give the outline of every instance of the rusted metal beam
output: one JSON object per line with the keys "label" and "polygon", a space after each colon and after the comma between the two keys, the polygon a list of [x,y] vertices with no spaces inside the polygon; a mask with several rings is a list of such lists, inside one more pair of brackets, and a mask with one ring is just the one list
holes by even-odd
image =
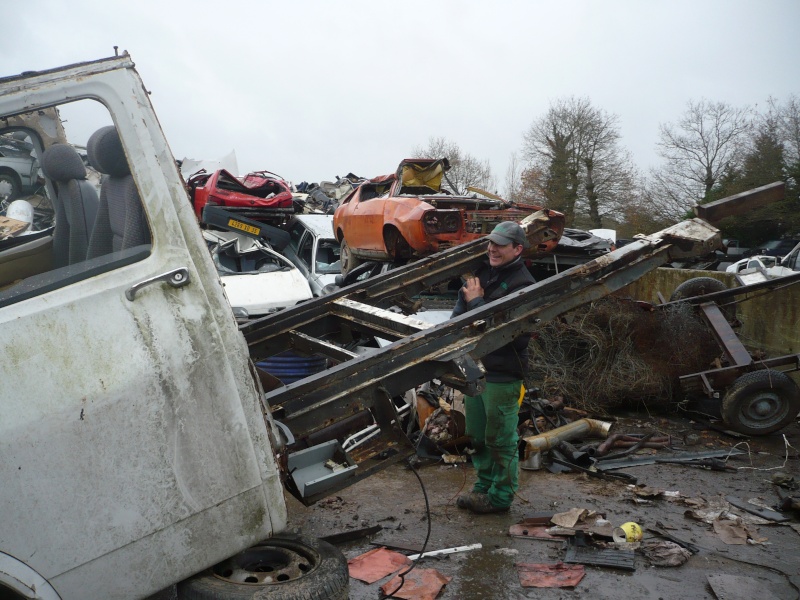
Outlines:
{"label": "rusted metal beam", "polygon": [[714,224],[727,217],[745,214],[750,211],[767,205],[773,202],[781,200],[785,197],[785,184],[782,180],[728,197],[711,203],[694,206],[696,216],[710,223]]}
{"label": "rusted metal beam", "polygon": [[734,366],[750,366],[753,362],[752,357],[740,340],[735,332],[718,306],[712,302],[700,304],[699,308],[705,316],[710,327],[712,334],[723,351],[728,363]]}
{"label": "rusted metal beam", "polygon": [[[265,393],[265,400],[298,439],[312,436],[351,416],[369,410],[380,427],[382,441],[365,450],[365,457],[379,448],[403,443],[391,399],[422,383],[438,377],[472,395],[481,387],[483,371],[477,360],[521,335],[534,331],[540,322],[547,321],[584,304],[608,295],[675,257],[704,253],[719,239],[719,231],[696,218],[639,239],[619,249],[437,325],[421,327],[413,320],[385,309],[414,294],[472,271],[485,259],[486,240],[476,240],[311,301],[287,309],[241,327],[253,355],[268,356],[282,351],[292,344],[325,350],[326,344],[353,341],[352,332],[369,331],[393,341],[388,345],[342,361],[319,373]],[[348,358],[342,352],[336,358]]]}

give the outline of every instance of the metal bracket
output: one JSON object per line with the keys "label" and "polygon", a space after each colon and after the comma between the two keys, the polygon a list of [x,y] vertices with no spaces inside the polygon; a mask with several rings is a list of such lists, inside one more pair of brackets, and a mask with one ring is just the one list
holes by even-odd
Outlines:
{"label": "metal bracket", "polygon": [[180,288],[190,283],[190,278],[188,268],[182,267],[145,280],[135,284],[126,290],[125,295],[129,301],[133,301],[138,291],[144,287],[151,284],[162,281],[174,288]]}

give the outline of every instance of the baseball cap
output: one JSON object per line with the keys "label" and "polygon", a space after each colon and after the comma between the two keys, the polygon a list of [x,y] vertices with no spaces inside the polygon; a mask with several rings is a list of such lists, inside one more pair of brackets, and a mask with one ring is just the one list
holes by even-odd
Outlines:
{"label": "baseball cap", "polygon": [[511,221],[504,221],[495,226],[491,233],[486,237],[497,245],[506,245],[512,243],[522,244],[526,249],[529,245],[523,229],[518,223]]}

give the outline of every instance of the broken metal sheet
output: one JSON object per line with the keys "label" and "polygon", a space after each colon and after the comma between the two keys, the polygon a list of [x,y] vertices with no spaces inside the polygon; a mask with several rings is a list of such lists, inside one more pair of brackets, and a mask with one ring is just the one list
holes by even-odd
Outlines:
{"label": "broken metal sheet", "polygon": [[377,581],[403,568],[411,565],[412,561],[402,554],[383,548],[376,548],[349,560],[348,561],[349,576],[369,584]]}
{"label": "broken metal sheet", "polygon": [[726,501],[735,507],[753,514],[767,520],[779,523],[785,522],[791,520],[789,517],[779,512],[761,507],[731,495],[725,497]]}
{"label": "broken metal sheet", "polygon": [[579,545],[570,538],[569,544],[564,560],[565,563],[601,566],[631,571],[635,571],[635,553],[631,550],[602,549],[583,545]]}
{"label": "broken metal sheet", "polygon": [[516,567],[522,587],[551,588],[576,587],[585,575],[585,567],[581,565],[568,565],[560,562],[553,564],[531,563],[516,563]]}
{"label": "broken metal sheet", "polygon": [[434,569],[416,568],[405,574],[403,578],[398,575],[380,587],[384,595],[409,600],[435,600],[439,595],[443,587],[453,579]]}
{"label": "broken metal sheet", "polygon": [[[596,468],[600,471],[619,469],[636,466],[656,464],[663,457],[655,456],[639,458],[612,460],[597,463]],[[716,450],[704,452],[692,453],[682,453],[670,457],[671,462],[689,462],[702,459],[735,456],[744,452],[730,448],[725,450]]]}
{"label": "broken metal sheet", "polygon": [[653,241],[662,240],[672,245],[669,254],[672,260],[693,256],[701,256],[712,252],[721,245],[721,232],[704,220],[696,218],[678,223],[659,232],[640,238]]}

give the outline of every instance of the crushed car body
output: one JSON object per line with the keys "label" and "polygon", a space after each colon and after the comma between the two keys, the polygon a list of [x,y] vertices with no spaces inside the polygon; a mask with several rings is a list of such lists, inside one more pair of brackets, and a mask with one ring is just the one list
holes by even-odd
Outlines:
{"label": "crushed car body", "polygon": [[293,213],[293,196],[290,185],[280,177],[267,171],[252,172],[240,179],[223,168],[212,173],[202,170],[189,177],[187,183],[192,204],[198,220],[202,219],[203,208],[208,204],[223,206],[230,211],[239,213],[249,218],[258,219],[279,217]]}
{"label": "crushed car body", "polygon": [[257,240],[232,232],[205,230],[202,235],[209,245],[210,251],[235,316],[243,320],[263,316],[311,298],[312,294],[309,283],[303,273],[285,257]]}
{"label": "crushed car body", "polygon": [[334,214],[334,233],[341,246],[342,271],[348,272],[365,260],[399,262],[422,257],[471,241],[489,233],[497,223],[507,220],[519,221],[538,211],[547,220],[547,227],[536,229],[536,234],[529,237],[532,252],[545,252],[555,247],[564,229],[564,215],[538,206],[512,203],[499,199],[454,194],[444,185],[449,164],[448,159],[406,159],[401,162],[395,173],[376,177],[363,183],[344,199]]}

